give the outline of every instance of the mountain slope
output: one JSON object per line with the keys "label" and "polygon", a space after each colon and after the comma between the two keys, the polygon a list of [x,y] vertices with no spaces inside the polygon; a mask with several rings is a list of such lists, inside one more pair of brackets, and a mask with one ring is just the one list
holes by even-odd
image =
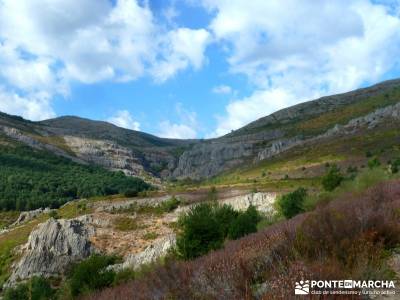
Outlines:
{"label": "mountain slope", "polygon": [[[35,148],[44,149],[82,163],[93,163],[114,170],[123,170],[126,174],[148,178],[179,178],[190,178],[194,179],[209,178],[236,168],[254,166],[297,148],[305,148],[311,143],[322,145],[344,137],[350,145],[353,140],[349,137],[367,133],[392,131],[398,128],[398,119],[395,113],[397,109],[395,105],[400,101],[400,80],[391,80],[366,88],[347,93],[325,97],[293,106],[279,111],[255,121],[223,137],[207,140],[178,140],[161,138],[148,134],[121,128],[105,122],[67,116],[39,122],[30,122],[18,117],[0,114],[0,135],[23,143]],[[379,109],[387,107],[386,113],[382,114]],[[353,147],[358,147],[356,141]]]}

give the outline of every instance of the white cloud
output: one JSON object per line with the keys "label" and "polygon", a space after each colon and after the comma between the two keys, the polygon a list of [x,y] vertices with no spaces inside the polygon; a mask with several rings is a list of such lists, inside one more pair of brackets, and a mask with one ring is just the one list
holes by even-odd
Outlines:
{"label": "white cloud", "polygon": [[233,101],[226,106],[226,115],[217,117],[217,128],[214,132],[208,135],[208,137],[217,137],[225,134],[229,132],[233,129],[239,128],[246,124],[273,112],[286,107],[296,99],[294,95],[289,93],[284,89],[272,89],[254,92],[251,96],[241,99]]}
{"label": "white cloud", "polygon": [[[250,1],[234,0],[203,0],[203,5],[215,15],[209,27],[218,42],[226,49],[231,72],[245,74],[254,88],[254,92],[248,97],[232,101],[226,108],[226,115],[219,118],[215,135],[220,135],[242,126],[255,119],[273,112],[281,103],[280,99],[284,99],[285,105],[290,105],[319,96],[347,91],[356,88],[365,83],[373,83],[398,66],[400,61],[400,20],[391,7],[375,4],[367,0],[335,1],[288,0],[284,2],[276,0],[267,1],[259,0]],[[280,97],[276,95],[277,90],[286,95]]]}
{"label": "white cloud", "polygon": [[233,93],[233,91],[231,87],[227,85],[218,85],[220,86],[215,86],[212,90],[213,93],[218,94],[229,94]]}
{"label": "white cloud", "polygon": [[195,130],[189,125],[183,124],[174,124],[169,121],[164,121],[160,123],[160,128],[162,128],[158,135],[161,137],[167,138],[182,139],[191,139],[196,138],[197,134]]}
{"label": "white cloud", "polygon": [[125,110],[121,110],[116,112],[116,114],[109,118],[107,121],[117,126],[121,127],[138,131],[140,130],[140,123],[134,120],[132,116],[129,111]]}
{"label": "white cloud", "polygon": [[170,32],[168,34],[163,42],[162,50],[165,58],[160,62],[155,65],[152,73],[159,81],[163,81],[175,75],[179,71],[188,67],[191,66],[196,70],[201,68],[205,60],[205,56],[204,54],[206,47],[210,41],[210,33],[204,29],[199,29],[195,30],[186,28],[180,28]]}
{"label": "white cloud", "polygon": [[10,114],[15,115],[20,115],[27,119],[36,121],[37,120],[49,119],[55,116],[55,114],[51,107],[48,95],[44,94],[33,94],[26,97],[22,97],[15,93],[10,93],[0,86],[0,111]]}
{"label": "white cloud", "polygon": [[178,116],[179,122],[177,123],[173,123],[169,120],[163,121],[159,124],[160,132],[159,130],[158,136],[167,138],[186,139],[192,139],[197,137],[197,132],[198,126],[197,121],[197,117],[196,113],[188,110],[184,109],[181,103],[177,103],[175,109]]}
{"label": "white cloud", "polygon": [[56,94],[67,95],[69,82],[76,81],[89,84],[105,80],[120,82],[130,81],[145,76],[152,76],[158,81],[164,81],[173,76],[178,72],[190,67],[196,70],[202,66],[205,60],[204,52],[209,40],[209,32],[204,29],[177,28],[172,30],[166,29],[156,20],[146,1],[132,0],[117,0],[114,5],[108,0],[17,0],[0,0],[0,77],[7,82],[7,86],[11,86],[10,92],[22,95],[26,92],[46,92],[51,98]]}

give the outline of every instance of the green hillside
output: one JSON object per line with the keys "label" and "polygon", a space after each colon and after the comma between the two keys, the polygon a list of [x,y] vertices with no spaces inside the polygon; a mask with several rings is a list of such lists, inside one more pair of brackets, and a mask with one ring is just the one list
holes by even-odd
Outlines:
{"label": "green hillside", "polygon": [[25,146],[0,145],[0,210],[30,210],[42,207],[57,208],[68,201],[79,198],[126,193],[133,194],[150,188],[149,184],[138,178],[128,177],[121,172],[111,172],[97,166],[79,164],[45,151],[38,151]]}

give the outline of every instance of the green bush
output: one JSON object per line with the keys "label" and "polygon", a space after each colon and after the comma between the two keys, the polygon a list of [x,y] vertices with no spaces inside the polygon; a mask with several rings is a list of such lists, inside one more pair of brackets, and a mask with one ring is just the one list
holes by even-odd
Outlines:
{"label": "green bush", "polygon": [[290,193],[281,196],[277,201],[277,206],[278,210],[281,214],[287,218],[291,218],[296,215],[304,211],[303,205],[306,197],[307,195],[307,190],[301,187],[296,190]]}
{"label": "green bush", "polygon": [[243,213],[239,214],[237,218],[233,221],[229,229],[228,237],[231,239],[237,239],[242,237],[246,235],[257,231],[257,225],[261,218],[258,212],[254,206],[250,205],[247,210]]}
{"label": "green bush", "polygon": [[177,255],[185,259],[191,259],[205,254],[211,250],[219,249],[223,244],[226,238],[236,239],[252,232],[257,231],[257,224],[261,219],[255,207],[251,206],[244,212],[237,212],[231,206],[206,203],[202,203],[193,207],[188,213],[180,217],[178,224],[180,231],[177,238]]}
{"label": "green bush", "polygon": [[215,212],[215,216],[216,220],[218,220],[221,233],[222,233],[223,237],[227,236],[230,229],[230,228],[235,221],[239,215],[239,212],[235,211],[230,205],[225,204],[223,205],[218,207]]}
{"label": "green bush", "polygon": [[69,277],[68,283],[71,293],[73,297],[98,289],[109,286],[114,282],[115,278],[115,272],[111,271],[105,271],[106,267],[116,262],[116,257],[112,256],[93,255],[87,259],[81,262],[74,266]]}
{"label": "green bush", "polygon": [[161,205],[160,205],[163,212],[170,212],[176,209],[180,205],[181,201],[175,197],[174,196],[168,200],[161,203]]}
{"label": "green bush", "polygon": [[205,203],[194,206],[187,214],[182,216],[179,220],[179,224],[183,232],[177,237],[177,244],[178,254],[185,259],[191,259],[205,254],[211,250],[217,249],[221,247],[223,243],[224,237],[221,231],[219,220],[216,219],[215,214],[215,205]]}
{"label": "green bush", "polygon": [[340,173],[340,169],[335,165],[333,165],[322,179],[322,183],[323,187],[326,191],[333,191],[334,189],[340,185],[343,180],[344,179],[342,174]]}
{"label": "green bush", "polygon": [[371,159],[368,161],[368,165],[369,169],[373,169],[380,166],[380,162],[378,158],[374,157],[376,158]]}
{"label": "green bush", "polygon": [[19,284],[16,287],[7,289],[4,294],[4,300],[41,300],[54,299],[55,291],[51,287],[49,283],[45,278],[41,277],[32,277],[28,282]]}
{"label": "green bush", "polygon": [[400,158],[397,158],[397,159],[392,162],[391,161],[390,168],[390,172],[393,174],[395,174],[399,172],[400,166]]}

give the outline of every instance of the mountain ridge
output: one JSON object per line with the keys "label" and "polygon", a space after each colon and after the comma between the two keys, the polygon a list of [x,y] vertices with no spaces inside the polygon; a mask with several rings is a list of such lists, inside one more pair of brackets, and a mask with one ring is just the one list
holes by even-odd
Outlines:
{"label": "mountain ridge", "polygon": [[[384,107],[388,107],[400,102],[400,79],[394,79],[353,91],[320,98],[295,105],[278,111],[254,121],[239,129],[221,137],[210,139],[195,139],[187,140],[162,138],[143,132],[122,128],[107,122],[92,120],[75,116],[66,116],[35,122],[2,113],[0,115],[0,125],[4,134],[11,138],[42,148],[55,152],[64,151],[73,158],[92,163],[114,170],[121,170],[131,176],[180,179],[188,178],[195,179],[209,178],[244,164],[255,164],[286,151],[294,147],[303,145],[309,140],[325,134],[337,126],[344,126],[352,120],[368,115]],[[11,132],[8,128],[15,128]],[[325,135],[325,140],[330,138]],[[356,130],[364,130],[360,127]]]}

